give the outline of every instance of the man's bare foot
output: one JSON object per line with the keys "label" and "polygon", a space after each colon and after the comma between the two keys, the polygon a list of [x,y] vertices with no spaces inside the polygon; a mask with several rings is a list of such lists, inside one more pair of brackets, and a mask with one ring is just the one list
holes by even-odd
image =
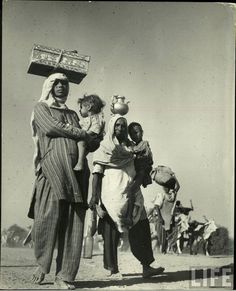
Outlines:
{"label": "man's bare foot", "polygon": [[116,272],[112,272],[111,270],[110,274],[107,275],[107,278],[111,280],[122,280],[123,278],[122,274],[118,271]]}
{"label": "man's bare foot", "polygon": [[36,284],[40,284],[42,281],[43,283],[43,281],[45,277],[45,275],[42,271],[40,267],[37,267],[32,276],[31,281]]}
{"label": "man's bare foot", "polygon": [[62,278],[55,277],[55,279],[54,286],[58,289],[74,290],[75,289],[75,285],[71,282],[68,282],[61,279]]}

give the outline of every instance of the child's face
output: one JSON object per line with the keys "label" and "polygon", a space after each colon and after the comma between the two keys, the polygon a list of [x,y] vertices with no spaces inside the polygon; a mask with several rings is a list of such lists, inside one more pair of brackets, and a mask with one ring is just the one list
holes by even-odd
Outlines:
{"label": "child's face", "polygon": [[143,133],[142,128],[139,126],[135,126],[131,128],[130,132],[130,136],[132,140],[136,143],[140,143],[138,142],[142,141]]}
{"label": "child's face", "polygon": [[84,103],[80,103],[80,113],[82,117],[88,117],[88,115],[90,108],[88,104]]}

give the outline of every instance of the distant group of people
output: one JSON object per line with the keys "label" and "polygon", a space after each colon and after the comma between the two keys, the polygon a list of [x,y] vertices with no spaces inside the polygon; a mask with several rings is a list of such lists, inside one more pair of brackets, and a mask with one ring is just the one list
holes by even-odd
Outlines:
{"label": "distant group of people", "polygon": [[[153,163],[151,150],[148,142],[143,140],[143,131],[141,125],[135,122],[128,125],[124,116],[116,114],[109,119],[107,132],[104,131],[105,123],[102,108],[106,105],[98,95],[86,95],[78,101],[81,121],[76,112],[68,108],[66,104],[69,91],[69,82],[67,76],[61,73],[54,73],[45,80],[41,96],[34,108],[31,120],[32,133],[36,149],[34,157],[35,174],[36,176],[33,194],[28,214],[34,221],[32,231],[32,238],[34,242],[34,252],[38,266],[31,279],[35,283],[40,284],[50,271],[54,250],[57,243],[55,286],[60,289],[75,289],[74,281],[79,268],[82,248],[85,216],[87,208],[95,210],[99,216],[98,231],[102,236],[104,241],[104,252],[103,256],[104,268],[108,270],[111,278],[123,278],[119,271],[117,252],[119,239],[123,231],[128,233],[132,253],[140,262],[142,266],[142,276],[146,278],[161,274],[165,269],[161,267],[155,268],[150,265],[154,262],[149,222],[140,186],[147,187],[152,181],[150,175]],[[90,173],[86,156],[93,151],[92,188],[92,196],[88,204],[88,189]]]}
{"label": "distant group of people", "polygon": [[158,192],[153,202],[153,206],[148,209],[148,215],[152,230],[152,236],[154,243],[153,250],[157,247],[158,242],[160,246],[161,253],[166,253],[168,246],[168,237],[172,232],[175,224],[174,217],[175,217],[174,213],[177,207],[177,194],[180,188],[178,181],[174,175],[166,184],[166,185],[162,187],[163,191]]}
{"label": "distant group of people", "polygon": [[209,241],[211,234],[215,232],[217,227],[213,219],[209,220],[205,217],[205,222],[199,222],[195,220],[191,220],[189,213],[194,210],[192,203],[190,207],[184,207],[178,199],[177,201],[177,192],[173,192],[173,187],[179,187],[178,183],[169,184],[169,187],[163,187],[164,191],[158,193],[153,201],[152,206],[147,210],[151,229],[152,242],[153,250],[155,250],[159,247],[161,253],[165,254],[171,252],[181,254],[185,241],[189,248],[190,254],[197,254],[200,244],[202,243],[204,254],[209,255]]}

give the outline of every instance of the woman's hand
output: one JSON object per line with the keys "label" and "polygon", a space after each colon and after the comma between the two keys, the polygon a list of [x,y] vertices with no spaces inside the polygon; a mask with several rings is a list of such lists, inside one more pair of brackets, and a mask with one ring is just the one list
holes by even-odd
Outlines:
{"label": "woman's hand", "polygon": [[95,210],[100,198],[101,198],[101,189],[102,179],[102,175],[98,173],[94,173],[93,175],[92,186],[92,196],[89,203],[89,207],[91,210]]}
{"label": "woman's hand", "polygon": [[89,207],[91,210],[95,210],[96,208],[97,203],[98,205],[99,200],[97,195],[96,194],[92,194],[92,196],[89,203]]}

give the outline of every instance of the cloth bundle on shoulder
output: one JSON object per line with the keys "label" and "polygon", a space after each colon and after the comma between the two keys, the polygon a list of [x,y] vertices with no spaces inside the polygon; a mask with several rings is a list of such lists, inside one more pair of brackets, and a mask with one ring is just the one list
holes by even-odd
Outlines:
{"label": "cloth bundle on shoulder", "polygon": [[174,183],[175,179],[174,177],[174,173],[171,169],[171,168],[161,165],[152,170],[151,175],[152,179],[158,184],[162,186],[167,186],[170,184],[172,184],[172,180]]}

